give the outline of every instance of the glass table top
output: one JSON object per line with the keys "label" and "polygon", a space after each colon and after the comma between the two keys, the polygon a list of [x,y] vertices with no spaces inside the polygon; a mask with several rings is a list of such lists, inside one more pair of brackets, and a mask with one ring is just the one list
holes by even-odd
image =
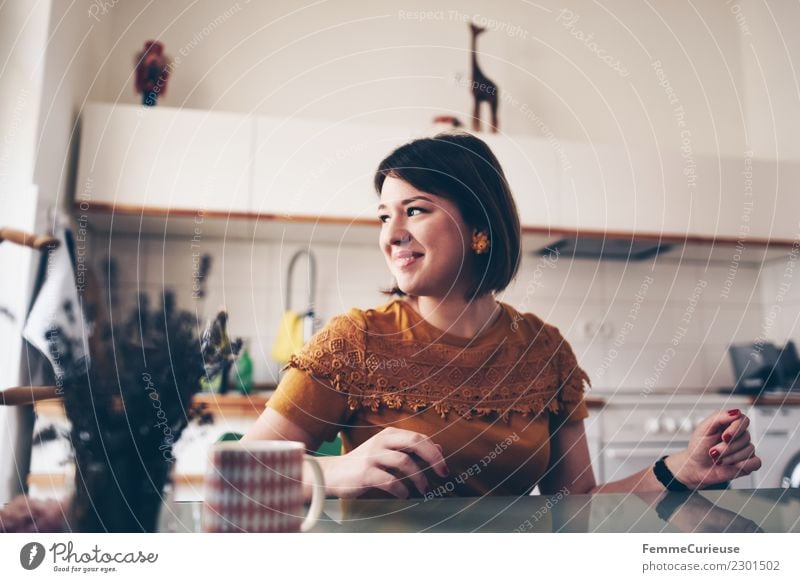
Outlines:
{"label": "glass table top", "polygon": [[[692,493],[647,493],[569,495],[558,493],[547,496],[497,497],[390,500],[326,500],[321,518],[311,531],[363,533],[378,532],[618,532],[691,532],[706,533],[729,532],[800,532],[800,489],[704,490]],[[164,505],[161,518],[161,532],[199,532],[203,502],[174,502]]]}

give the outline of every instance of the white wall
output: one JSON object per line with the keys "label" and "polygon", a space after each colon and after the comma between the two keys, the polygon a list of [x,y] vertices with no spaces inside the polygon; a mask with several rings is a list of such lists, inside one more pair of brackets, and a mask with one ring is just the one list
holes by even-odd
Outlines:
{"label": "white wall", "polygon": [[[12,0],[0,6],[0,79],[3,87],[0,93],[0,178],[0,224],[32,232],[48,232],[52,227],[51,209],[67,209],[74,162],[73,149],[77,143],[76,122],[80,110],[87,98],[104,56],[108,30],[88,18],[89,0],[27,2]],[[28,377],[26,347],[20,337],[28,307],[38,255],[29,249],[14,248],[7,243],[0,247],[0,272],[4,274],[4,282],[0,291],[0,304],[6,306],[15,317],[13,322],[0,317],[0,388],[23,384]],[[0,450],[11,451],[20,443],[14,409],[0,408]],[[0,467],[0,502],[7,500],[16,488],[17,472],[13,455],[3,455]]]}
{"label": "white wall", "polygon": [[[44,78],[39,116],[38,137],[35,145],[36,151],[35,181],[39,186],[42,198],[41,205],[45,211],[50,205],[63,209],[71,205],[72,189],[79,136],[79,113],[88,101],[89,95],[99,80],[101,63],[106,56],[109,29],[88,16],[89,7],[97,3],[90,0],[77,0],[73,2],[61,2],[56,0],[52,2],[51,16],[44,63]],[[46,212],[42,220],[47,220]]]}
{"label": "white wall", "polygon": [[34,159],[33,155],[38,124],[38,111],[44,68],[42,52],[46,39],[49,7],[46,2],[27,3],[10,1],[1,4],[2,16],[0,20],[0,80],[2,87],[0,94],[0,135],[3,139],[0,143],[0,185],[9,186],[30,183],[33,175]]}
{"label": "white wall", "polygon": [[800,19],[800,5],[793,2],[750,0],[741,0],[742,11],[739,17],[742,28],[742,57],[746,105],[748,114],[747,135],[756,156],[790,159],[800,158],[800,72],[796,67],[800,53],[800,39],[796,33],[796,27]]}
{"label": "white wall", "polygon": [[761,337],[765,340],[781,345],[788,341],[792,340],[796,343],[800,343],[800,240],[797,240],[794,248],[790,250],[785,259],[770,264],[765,267],[761,275],[762,300],[764,307],[764,319],[761,331]]}
{"label": "white wall", "polygon": [[[49,6],[47,2],[30,3],[11,0],[0,5],[0,210],[0,225],[30,231],[36,230],[37,191],[33,182],[34,156],[44,64],[42,57],[47,36]],[[3,282],[0,286],[0,304],[4,309],[0,317],[0,388],[19,385],[22,378],[23,346],[20,333],[26,312],[33,274],[34,259],[32,251],[3,243],[0,247],[0,272]],[[0,483],[0,503],[9,500],[18,489],[16,462],[18,450],[18,427],[22,424],[18,410],[0,407]]]}
{"label": "white wall", "polygon": [[[684,129],[694,152],[719,152],[742,155],[750,105],[760,117],[760,101],[747,99],[742,59],[743,34],[729,2],[641,2],[619,0],[598,4],[589,0],[487,3],[476,0],[378,2],[332,1],[305,6],[290,0],[263,2],[201,0],[197,2],[120,2],[98,17],[111,29],[108,62],[91,97],[105,101],[137,102],[131,77],[133,57],[147,38],[162,39],[175,65],[164,104],[194,108],[343,119],[369,112],[372,119],[423,125],[435,114],[452,113],[465,119],[472,107],[468,91],[454,80],[457,75],[469,79],[469,36],[464,18],[477,15],[497,22],[479,41],[481,67],[501,87],[501,129],[513,134],[550,134],[560,139],[620,143],[655,142],[664,147],[680,147]],[[781,8],[784,18],[764,31],[774,38],[776,26],[789,36],[794,8]],[[674,110],[682,105],[687,126],[679,128]],[[778,63],[775,72],[789,73],[786,63]],[[433,11],[423,20],[413,14],[421,10]],[[765,61],[775,48],[770,43],[762,55]]]}
{"label": "white wall", "polygon": [[[731,277],[728,265],[681,261],[679,252],[674,258],[628,263],[561,259],[549,261],[526,254],[516,281],[499,298],[523,312],[531,312],[560,328],[598,389],[635,392],[659,388],[692,390],[705,387],[732,387],[733,378],[727,352],[730,343],[755,341],[763,327],[763,299],[759,277],[777,278],[753,266],[739,265]],[[299,245],[235,239],[201,241],[201,248],[192,248],[190,238],[134,237],[115,236],[110,249],[120,268],[120,315],[132,307],[137,288],[143,290],[156,302],[166,288],[176,290],[180,306],[210,317],[221,305],[230,308],[230,333],[246,338],[252,349],[256,382],[274,382],[277,366],[269,360],[282,309],[287,265]],[[318,261],[317,314],[323,322],[351,307],[370,308],[389,300],[377,291],[390,283],[390,275],[378,247],[328,244],[311,244]],[[192,300],[193,252],[208,253],[214,257],[206,301]],[[291,305],[299,309],[305,305],[305,264],[299,264]],[[96,253],[102,266],[105,251]]]}

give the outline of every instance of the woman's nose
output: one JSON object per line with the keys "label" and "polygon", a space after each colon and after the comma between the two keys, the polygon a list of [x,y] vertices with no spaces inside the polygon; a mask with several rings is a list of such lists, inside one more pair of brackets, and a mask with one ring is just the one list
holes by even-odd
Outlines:
{"label": "woman's nose", "polygon": [[411,239],[411,235],[407,231],[401,230],[396,232],[392,233],[391,242],[394,245],[398,245],[408,243]]}
{"label": "woman's nose", "polygon": [[404,244],[411,241],[411,235],[405,227],[405,224],[399,220],[390,220],[384,225],[384,234],[387,238],[385,239],[392,245]]}

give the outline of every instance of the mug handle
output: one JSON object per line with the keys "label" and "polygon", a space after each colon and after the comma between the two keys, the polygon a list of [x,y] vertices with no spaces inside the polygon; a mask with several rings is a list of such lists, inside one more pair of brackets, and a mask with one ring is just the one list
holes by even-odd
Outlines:
{"label": "mug handle", "polygon": [[324,476],[321,467],[315,458],[309,455],[304,455],[304,462],[307,462],[311,466],[314,477],[314,483],[312,491],[312,501],[308,512],[300,527],[300,532],[307,532],[315,525],[321,515],[325,498],[325,491]]}

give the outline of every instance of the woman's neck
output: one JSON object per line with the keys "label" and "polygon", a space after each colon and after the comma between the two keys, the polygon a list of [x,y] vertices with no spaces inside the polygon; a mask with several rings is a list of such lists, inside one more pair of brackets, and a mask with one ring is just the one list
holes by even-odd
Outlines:
{"label": "woman's neck", "polygon": [[499,315],[501,307],[490,293],[470,302],[456,296],[445,298],[426,296],[408,296],[406,299],[417,312],[429,323],[435,327],[455,336],[465,338],[473,338],[489,328]]}

